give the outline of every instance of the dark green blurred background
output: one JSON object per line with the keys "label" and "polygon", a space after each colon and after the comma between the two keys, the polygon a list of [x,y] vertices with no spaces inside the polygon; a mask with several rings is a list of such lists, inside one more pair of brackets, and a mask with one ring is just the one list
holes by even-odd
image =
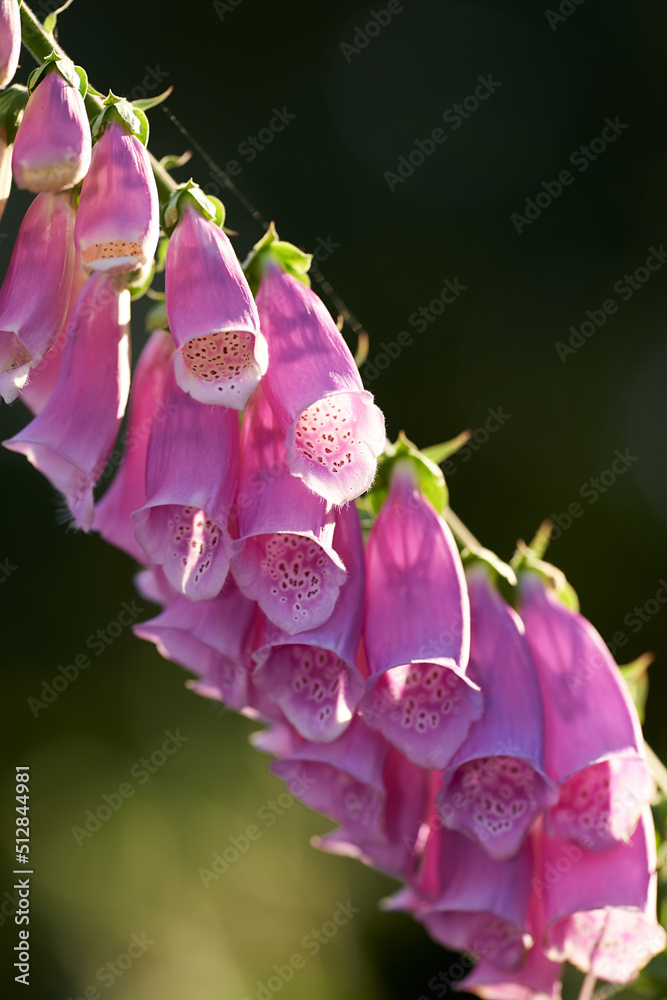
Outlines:
{"label": "dark green blurred background", "polygon": [[[391,437],[402,428],[421,446],[479,427],[475,449],[452,460],[449,482],[453,507],[485,544],[508,559],[517,538],[531,536],[544,516],[564,514],[573,503],[581,513],[553,543],[547,556],[566,571],[590,617],[624,663],[648,649],[655,650],[646,732],[656,750],[667,754],[665,609],[651,601],[667,574],[666,342],[667,265],[629,294],[624,283],[667,238],[666,126],[667,9],[664,2],[564,1],[558,21],[539,2],[407,0],[362,49],[358,32],[387,6],[267,0],[173,3],[78,0],[60,19],[59,40],[100,89],[138,98],[174,84],[168,106],[222,168],[234,159],[241,169],[235,183],[287,239],[319,255],[323,272],[371,334],[369,385],[386,414]],[[14,765],[31,766],[33,996],[50,1000],[74,999],[92,985],[122,1000],[255,1000],[259,987],[297,951],[307,962],[279,992],[290,1000],[434,1000],[433,977],[454,962],[406,917],[378,914],[376,904],[395,884],[354,862],[320,855],[308,842],[330,824],[296,804],[289,806],[238,861],[205,889],[198,869],[207,867],[282,789],[246,738],[256,727],[185,690],[184,673],[126,630],[97,657],[85,643],[134,598],[132,562],[94,537],[69,532],[57,522],[58,505],[49,485],[19,456],[2,451],[2,559],[14,568],[2,583],[3,755],[2,838],[6,847],[0,895],[12,886],[11,827]],[[78,845],[71,831],[177,728],[188,741],[146,780],[98,832]],[[27,701],[81,652],[93,663],[36,718]],[[510,217],[567,169],[574,180],[519,234]],[[349,899],[359,911],[315,957],[300,942]],[[448,136],[393,192],[385,176],[438,127]],[[555,347],[611,297],[619,309],[563,361]],[[151,112],[151,149],[159,156],[189,147],[160,108]],[[232,196],[221,192],[242,258],[262,231]],[[0,264],[3,274],[27,198],[15,191],[1,225]],[[491,75],[495,90],[466,120],[442,116]],[[120,977],[96,975],[144,933],[152,943]],[[12,984],[10,951],[16,939],[9,893],[0,921],[4,983]],[[251,159],[247,138],[269,127],[276,108],[296,117]],[[576,149],[600,136],[607,117],[626,126],[604,152],[595,143],[586,170]],[[446,278],[463,292],[431,321],[411,315],[440,295]],[[0,412],[3,439],[28,422],[19,402]],[[194,177],[216,194],[207,166],[197,154],[177,178]],[[384,370],[386,350],[403,330],[414,339]],[[619,450],[633,457],[623,475],[605,474]],[[135,351],[143,341],[144,299],[136,307]],[[482,430],[491,410],[502,413],[501,426],[489,434]],[[24,81],[33,63],[26,56],[18,77]],[[145,619],[155,609],[139,601]]]}

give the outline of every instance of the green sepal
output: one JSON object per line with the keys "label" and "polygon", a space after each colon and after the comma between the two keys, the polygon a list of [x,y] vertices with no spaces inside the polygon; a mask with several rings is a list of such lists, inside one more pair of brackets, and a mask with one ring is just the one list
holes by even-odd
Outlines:
{"label": "green sepal", "polygon": [[132,105],[135,109],[139,109],[144,111],[149,109],[158,105],[169,97],[173,90],[173,85],[171,85],[161,94],[151,98],[141,99],[133,101]]}
{"label": "green sepal", "polygon": [[18,84],[14,84],[0,93],[0,127],[5,129],[6,145],[11,145],[14,141],[29,95],[27,88]]}
{"label": "green sepal", "polygon": [[124,98],[120,98],[110,92],[103,102],[104,108],[100,114],[93,121],[91,127],[93,137],[97,140],[111,120],[119,120],[144,146],[148,143],[149,127],[148,120],[142,110],[138,108],[134,108],[132,104]]}
{"label": "green sepal", "polygon": [[374,516],[378,514],[388,494],[392,470],[396,463],[408,459],[413,466],[418,487],[431,503],[438,513],[442,513],[448,502],[448,493],[443,474],[439,467],[413,444],[402,431],[394,445],[388,442],[383,453],[379,456],[377,476],[373,487],[365,496],[367,510]]}
{"label": "green sepal", "polygon": [[132,299],[137,299],[142,297],[149,289],[153,280],[155,272],[155,268],[154,261],[150,261],[128,275],[128,287]]}
{"label": "green sepal", "polygon": [[[567,580],[564,573],[554,565],[542,560],[530,546],[519,540],[515,554],[510,563],[518,578],[522,571],[532,570],[540,574],[548,584],[562,603],[572,611],[578,612],[580,608],[578,597],[575,590]],[[540,532],[538,531],[536,538],[540,537]]]}
{"label": "green sepal", "polygon": [[53,50],[39,67],[32,71],[28,78],[27,85],[30,94],[50,70],[55,67],[64,79],[73,87],[81,93],[82,98],[85,98],[88,91],[88,85],[87,76],[82,67],[77,66],[67,57]]}
{"label": "green sepal", "polygon": [[192,158],[192,150],[186,150],[183,154],[179,155],[173,154],[163,156],[159,162],[164,169],[169,171],[180,167],[186,164]]}
{"label": "green sepal", "polygon": [[618,666],[632,697],[641,723],[644,724],[646,702],[648,694],[648,669],[655,658],[653,652],[646,652],[629,664]]}
{"label": "green sepal", "polygon": [[274,223],[271,222],[268,229],[261,239],[256,243],[243,264],[243,268],[252,292],[256,295],[263,273],[270,262],[276,264],[283,270],[310,288],[310,280],[307,274],[312,260],[312,255],[305,253],[292,244],[279,239]]}
{"label": "green sepal", "polygon": [[441,464],[448,458],[466,444],[473,434],[470,430],[463,431],[455,438],[437,445],[428,446],[422,450],[421,454],[437,465]]}
{"label": "green sepal", "polygon": [[480,563],[492,570],[495,582],[510,605],[514,603],[514,591],[517,585],[517,579],[513,569],[492,551],[482,547],[466,547],[460,555],[465,566]]}
{"label": "green sepal", "polygon": [[165,302],[163,301],[158,301],[147,311],[145,323],[147,332],[151,333],[159,329],[169,331]]}
{"label": "green sepal", "polygon": [[163,229],[170,236],[179,219],[181,200],[185,199],[187,203],[193,203],[205,217],[222,228],[225,216],[225,209],[223,203],[216,197],[206,195],[195,181],[192,179],[177,186],[171,195],[163,210]]}

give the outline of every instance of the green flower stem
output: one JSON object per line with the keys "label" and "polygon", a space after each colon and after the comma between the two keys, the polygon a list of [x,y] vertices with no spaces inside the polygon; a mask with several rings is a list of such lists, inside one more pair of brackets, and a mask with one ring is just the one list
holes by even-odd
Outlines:
{"label": "green flower stem", "polygon": [[[22,42],[38,63],[42,63],[53,50],[59,55],[66,56],[65,52],[52,35],[47,32],[31,10],[24,2],[20,8],[22,32]],[[176,187],[176,183],[149,151],[150,159],[158,190],[159,197],[161,202],[167,201]],[[86,108],[91,117],[95,116],[103,110],[103,104],[102,99],[89,91],[85,99]]]}

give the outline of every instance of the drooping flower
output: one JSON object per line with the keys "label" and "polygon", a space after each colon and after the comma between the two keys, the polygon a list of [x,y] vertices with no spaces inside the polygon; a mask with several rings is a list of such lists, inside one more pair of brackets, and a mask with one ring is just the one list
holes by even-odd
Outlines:
{"label": "drooping flower", "polygon": [[5,88],[12,80],[17,70],[21,45],[21,26],[19,4],[16,0],[0,0],[0,89]]}
{"label": "drooping flower", "polygon": [[92,142],[89,123],[83,99],[78,89],[66,80],[55,66],[44,75],[30,95],[14,142],[12,164],[14,179],[18,187],[34,192],[63,190],[73,187],[83,179],[90,167]]}
{"label": "drooping flower", "polygon": [[517,851],[536,817],[558,799],[557,788],[544,772],[544,735],[541,696],[534,665],[525,639],[523,623],[500,595],[490,580],[488,567],[480,562],[468,567],[467,576],[471,615],[471,648],[468,672],[484,694],[484,717],[473,724],[467,738],[442,776],[442,787],[436,800],[443,821],[450,829],[462,831],[475,839],[491,857],[498,859],[512,857]]}
{"label": "drooping flower", "polygon": [[359,496],[370,487],[376,472],[376,459],[385,446],[384,419],[371,394],[364,389],[353,358],[324,304],[308,287],[270,260],[266,265],[257,296],[261,326],[269,346],[269,368],[263,380],[264,390],[286,440],[287,460],[291,473],[302,479],[311,490],[333,504],[342,505]]}
{"label": "drooping flower", "polygon": [[28,209],[19,230],[7,273],[0,290],[0,394],[8,404],[15,399],[27,380],[31,367],[37,364],[55,343],[65,323],[72,280],[74,257],[73,239],[75,212],[70,194],[42,193],[35,198]]}
{"label": "drooping flower", "polygon": [[86,531],[90,530],[93,520],[93,489],[105,465],[114,444],[125,409],[130,383],[129,345],[130,295],[118,280],[104,275],[95,275],[88,279],[80,295],[68,325],[67,341],[56,385],[46,405],[24,429],[4,444],[8,449],[25,454],[31,463],[49,479],[55,488],[64,494],[76,526]]}
{"label": "drooping flower", "polygon": [[536,885],[537,891],[544,895],[547,921],[547,953],[552,960],[568,960],[579,968],[609,982],[630,983],[647,962],[666,947],[667,937],[656,919],[656,899],[657,883],[654,827],[650,808],[645,805],[639,824],[629,841],[605,852],[582,851],[579,847],[552,838],[545,834],[543,838],[543,867]]}
{"label": "drooping flower", "polygon": [[155,254],[159,233],[159,205],[157,189],[148,154],[142,142],[113,109],[109,108],[103,133],[93,148],[90,168],[83,182],[76,222],[75,239],[84,266],[92,270],[114,274],[131,272],[149,263]]}
{"label": "drooping flower", "polygon": [[[266,622],[262,644],[255,654],[257,666],[253,674],[254,683],[281,708],[286,717],[304,738],[318,742],[335,740],[349,725],[364,690],[364,678],[355,663],[362,628],[365,582],[363,540],[358,516],[354,505],[338,510],[333,543],[348,569],[347,579],[342,585],[333,611],[325,622],[317,628],[295,635],[287,634],[271,622]],[[297,479],[296,484],[303,489],[303,485]],[[301,565],[298,572],[306,573]]]}
{"label": "drooping flower", "polygon": [[136,537],[151,562],[162,567],[169,582],[176,590],[193,600],[205,600],[216,596],[224,585],[229,569],[230,547],[229,522],[238,483],[239,445],[238,414],[226,408],[199,403],[179,388],[171,369],[165,376],[159,406],[165,420],[153,422],[146,456],[146,499],[142,507],[133,514],[136,524]]}
{"label": "drooping flower", "polygon": [[466,673],[469,652],[470,614],[465,578],[457,548],[448,526],[420,491],[409,459],[401,459],[393,467],[389,493],[370,533],[367,550],[367,582],[365,640],[371,677],[360,709],[368,725],[378,730],[414,763],[426,768],[441,769],[447,766],[467,736],[471,724],[482,716],[482,695]]}
{"label": "drooping flower", "polygon": [[258,313],[250,288],[227,236],[215,221],[206,217],[186,190],[179,198],[179,217],[167,250],[165,278],[166,306],[170,329],[177,348],[174,358],[176,376],[179,386],[201,402],[226,406],[242,410],[267,369],[268,357],[266,341],[260,329]]}
{"label": "drooping flower", "polygon": [[35,415],[43,409],[51,395],[55,386],[61,366],[67,341],[69,321],[79,296],[89,276],[89,272],[84,269],[75,255],[74,268],[67,313],[61,331],[53,345],[41,359],[30,369],[27,381],[20,393],[20,399],[31,411]]}
{"label": "drooping flower", "polygon": [[[286,460],[284,439],[260,386],[253,395],[244,414],[241,436],[241,461],[237,510],[239,539],[233,544],[232,571],[241,590],[258,603],[271,622],[290,635],[320,627],[330,618],[346,576],[345,565],[333,543],[336,512],[308,489],[301,480],[290,475]],[[363,563],[363,549],[353,553]]]}
{"label": "drooping flower", "polygon": [[627,839],[636,825],[645,802],[652,796],[653,784],[645,762],[640,724],[628,690],[609,651],[598,633],[586,619],[563,604],[552,590],[548,589],[536,571],[522,573],[520,613],[526,628],[526,635],[537,670],[545,711],[545,764],[547,773],[561,786],[558,802],[546,813],[546,831],[553,836],[578,842],[589,850],[606,850]]}
{"label": "drooping flower", "polygon": [[229,707],[240,710],[248,703],[248,671],[245,666],[247,655],[245,645],[256,611],[254,603],[245,598],[230,579],[222,592],[212,600],[194,602],[179,594],[174,597],[160,614],[153,619],[134,626],[134,633],[141,638],[154,642],[163,657],[181,664],[199,676],[199,680],[189,682],[188,686],[201,696],[222,700]]}

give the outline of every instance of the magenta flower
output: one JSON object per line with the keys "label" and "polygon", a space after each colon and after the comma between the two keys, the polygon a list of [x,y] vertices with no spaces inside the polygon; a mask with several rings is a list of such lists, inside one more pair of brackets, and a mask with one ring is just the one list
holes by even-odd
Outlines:
{"label": "magenta flower", "polygon": [[74,308],[89,275],[75,256],[74,268],[66,317],[56,341],[43,357],[29,371],[28,379],[21,392],[20,399],[35,415],[43,409],[51,395],[56,384],[68,338],[68,326]]}
{"label": "magenta flower", "polygon": [[68,83],[55,66],[47,72],[30,95],[14,142],[12,164],[14,179],[18,187],[32,191],[57,191],[71,188],[81,181],[89,169],[91,158],[91,133],[83,98],[77,88]]}
{"label": "magenta flower", "polygon": [[370,533],[367,551],[367,580],[365,640],[371,676],[361,709],[367,724],[378,730],[414,763],[426,768],[442,769],[447,766],[467,736],[471,724],[482,716],[482,698],[478,687],[465,675],[469,652],[470,612],[464,574],[456,545],[447,525],[420,491],[409,458],[395,463],[387,498]]}
{"label": "magenta flower", "polygon": [[290,475],[286,460],[284,438],[260,387],[251,398],[244,416],[241,434],[241,461],[237,509],[239,540],[233,544],[232,571],[241,590],[250,598],[256,600],[270,621],[291,635],[320,627],[330,618],[346,576],[345,567],[333,544],[335,513],[322,499],[309,491],[302,481]]}
{"label": "magenta flower", "polygon": [[8,404],[15,399],[27,380],[31,367],[37,364],[55,343],[65,323],[72,280],[74,257],[73,239],[75,211],[69,194],[42,193],[35,198],[26,212],[17,236],[8,270],[0,290],[0,394]]}
{"label": "magenta flower", "polygon": [[323,303],[308,287],[270,261],[261,280],[257,300],[261,326],[269,344],[270,364],[263,381],[264,390],[286,440],[287,459],[291,474],[300,477],[310,489],[331,503],[341,505],[353,500],[369,488],[376,474],[376,459],[385,446],[384,418],[369,392],[365,391],[352,356]]}
{"label": "magenta flower", "polygon": [[76,221],[75,240],[83,264],[89,269],[114,274],[131,272],[151,261],[155,254],[159,233],[159,206],[157,189],[147,152],[141,141],[117,118],[111,118],[93,149],[90,168],[84,179]]}
{"label": "magenta flower", "polygon": [[564,605],[534,571],[522,574],[520,612],[526,627],[526,635],[537,670],[545,709],[545,757],[547,773],[561,786],[559,800],[546,814],[546,829],[549,834],[578,842],[590,850],[606,850],[627,839],[636,825],[643,806],[652,794],[653,784],[645,764],[640,724],[627,688],[611,655],[597,632],[587,620]]}
{"label": "magenta flower", "polygon": [[80,295],[69,322],[67,340],[60,371],[53,392],[44,408],[22,431],[4,443],[7,448],[25,454],[29,460],[64,496],[77,527],[89,531],[93,522],[93,489],[105,465],[114,444],[125,409],[130,384],[129,339],[130,295],[116,279],[97,274],[89,279]]}
{"label": "magenta flower", "polygon": [[246,642],[256,610],[255,605],[244,597],[230,580],[223,592],[211,600],[194,602],[178,594],[157,617],[133,627],[137,636],[155,643],[161,655],[182,665],[199,676],[199,680],[188,682],[188,686],[198,694],[210,698],[224,701],[228,707],[240,710],[246,706],[248,699],[248,679]]}
{"label": "magenta flower", "polygon": [[268,355],[266,342],[260,330],[257,309],[248,284],[228,238],[216,222],[207,219],[193,201],[188,202],[187,195],[181,197],[179,218],[168,246],[165,277],[166,305],[169,324],[177,349],[174,359],[176,376],[179,386],[201,402],[226,406],[242,410],[267,369]]}
{"label": "magenta flower", "polygon": [[16,0],[0,0],[0,89],[5,88],[13,79],[18,66],[21,44],[21,26],[19,4]]}
{"label": "magenta flower", "polygon": [[656,890],[657,884],[654,827],[650,807],[643,808],[641,820],[628,843],[601,853],[590,852],[543,835],[543,866],[540,879],[534,881],[536,891],[544,896],[548,923],[547,954],[553,960],[567,960],[586,972],[592,971],[597,978],[619,983],[631,982],[650,958],[664,949],[667,939],[664,930],[656,921]]}
{"label": "magenta flower", "polygon": [[144,505],[132,515],[137,523],[136,537],[150,561],[162,567],[169,582],[176,590],[193,600],[211,599],[219,593],[227,578],[230,553],[229,521],[238,483],[239,442],[238,417],[235,411],[200,403],[179,388],[171,369],[165,377],[162,395],[158,405],[165,418],[152,424],[146,459],[146,499]]}
{"label": "magenta flower", "polygon": [[427,838],[418,874],[407,888],[399,892],[387,902],[390,909],[408,909],[425,926],[434,940],[453,950],[466,952],[477,957],[483,956],[505,972],[517,970],[523,964],[526,950],[532,943],[529,927],[530,880],[532,872],[532,849],[528,839],[512,859],[501,861],[493,859],[475,843],[458,832],[444,829],[435,822]]}
{"label": "magenta flower", "polygon": [[13,144],[8,144],[6,130],[4,126],[0,126],[0,220],[2,219],[11,190],[12,178],[12,160]]}
{"label": "magenta flower", "polygon": [[173,343],[169,334],[161,330],[156,330],[145,345],[134,372],[130,396],[128,429],[124,437],[124,453],[122,461],[110,487],[96,506],[93,528],[109,543],[121,549],[140,562],[145,561],[144,552],[135,535],[136,524],[132,517],[133,512],[144,506],[146,459],[151,431],[155,423],[165,421],[168,416],[161,404],[163,384],[172,359]]}
{"label": "magenta flower", "polygon": [[[328,742],[337,738],[348,726],[363,693],[364,679],[354,663],[361,634],[365,583],[363,540],[357,512],[352,505],[338,511],[333,542],[349,569],[347,581],[343,583],[333,612],[325,623],[307,632],[292,637],[270,622],[266,622],[263,646],[254,653],[257,666],[253,674],[254,683],[280,707],[289,721],[305,739]],[[296,485],[305,490],[299,481],[295,480]],[[311,495],[313,501],[320,502],[317,498]],[[299,572],[304,572],[302,563]]]}
{"label": "magenta flower", "polygon": [[442,776],[442,787],[436,800],[443,821],[450,829],[462,831],[477,840],[490,856],[497,859],[508,858],[517,852],[536,816],[555,803],[558,797],[557,788],[544,772],[543,749],[543,715],[540,691],[535,670],[524,635],[524,627],[517,614],[507,605],[489,579],[489,568],[477,562],[467,570],[472,625],[469,675],[484,691],[484,717],[473,724],[467,738]]}

